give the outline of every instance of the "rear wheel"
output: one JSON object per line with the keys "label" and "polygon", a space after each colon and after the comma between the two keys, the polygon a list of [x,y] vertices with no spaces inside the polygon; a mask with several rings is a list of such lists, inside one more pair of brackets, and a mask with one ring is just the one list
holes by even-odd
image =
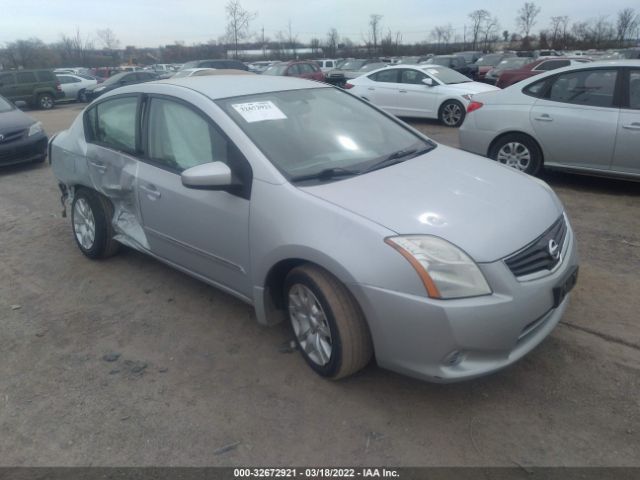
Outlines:
{"label": "rear wheel", "polygon": [[44,93],[46,94],[40,94],[38,97],[37,104],[40,109],[49,110],[47,109],[52,109],[54,105],[54,101],[53,97],[49,94]]}
{"label": "rear wheel", "polygon": [[538,175],[543,163],[541,150],[535,141],[528,136],[523,134],[514,133],[508,134],[498,139],[492,146],[489,155],[491,158],[503,164],[531,175]]}
{"label": "rear wheel", "polygon": [[285,279],[285,300],[291,325],[295,336],[295,340],[305,360],[314,371],[322,376],[334,379],[346,377],[362,369],[371,359],[373,351],[370,335],[366,321],[355,300],[343,284],[323,269],[310,265],[303,265],[292,270]]}
{"label": "rear wheel", "polygon": [[87,90],[83,89],[78,92],[77,99],[78,101],[83,103],[87,103],[88,99],[87,96],[86,91]]}
{"label": "rear wheel", "polygon": [[463,123],[465,116],[465,110],[463,105],[459,102],[455,100],[449,100],[444,102],[440,108],[439,117],[440,122],[449,127],[459,127]]}
{"label": "rear wheel", "polygon": [[78,246],[84,255],[92,259],[105,258],[113,255],[118,251],[119,243],[113,239],[114,233],[111,222],[113,215],[113,208],[108,200],[95,192],[85,189],[81,189],[76,191],[72,205],[71,214],[71,219],[74,237]]}

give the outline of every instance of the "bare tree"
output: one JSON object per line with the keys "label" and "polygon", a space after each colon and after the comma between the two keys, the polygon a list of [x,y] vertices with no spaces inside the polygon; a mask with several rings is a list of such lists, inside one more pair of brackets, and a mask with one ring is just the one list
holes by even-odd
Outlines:
{"label": "bare tree", "polygon": [[291,51],[294,57],[296,57],[296,47],[298,42],[298,38],[296,34],[293,32],[292,23],[291,19],[289,19],[287,25],[287,41],[288,47]]}
{"label": "bare tree", "polygon": [[551,16],[551,23],[550,34],[551,46],[554,48],[565,48],[565,44],[567,40],[567,34],[569,18],[568,16]]}
{"label": "bare tree", "polygon": [[500,26],[499,22],[497,17],[488,17],[484,23],[483,28],[484,46],[484,50],[489,50],[490,44],[496,42],[499,38],[498,33]]}
{"label": "bare tree", "polygon": [[47,46],[39,38],[32,38],[24,40],[18,40],[6,44],[6,48],[4,50],[4,54],[12,66],[17,69],[22,68],[48,67],[53,65],[56,61]]}
{"label": "bare tree", "polygon": [[626,8],[618,12],[616,25],[617,39],[621,47],[625,45],[625,40],[635,33],[640,22],[640,18],[632,8]]}
{"label": "bare tree", "polygon": [[518,12],[518,16],[516,18],[516,22],[521,31],[523,35],[525,40],[529,38],[532,29],[536,22],[541,9],[533,2],[525,2],[524,4]]}
{"label": "bare tree", "polygon": [[373,48],[374,54],[378,48],[378,43],[381,37],[381,23],[382,15],[376,14],[371,14],[369,21],[369,43]]}
{"label": "bare tree", "polygon": [[88,57],[90,52],[94,49],[94,44],[92,38],[87,35],[84,39],[78,26],[73,36],[61,35],[61,40],[60,44],[63,54],[66,58],[66,62],[75,63],[83,66],[87,66]]}
{"label": "bare tree", "polygon": [[104,48],[111,51],[119,48],[120,42],[116,37],[114,33],[109,27],[105,29],[98,29],[96,33],[99,40],[102,44]]}
{"label": "bare tree", "polygon": [[312,51],[313,54],[316,55],[319,53],[320,47],[320,40],[317,38],[311,38],[310,43],[310,47]]}
{"label": "bare tree", "polygon": [[603,15],[594,20],[591,27],[591,38],[594,44],[595,48],[600,48],[611,42],[615,35],[615,29],[609,20],[608,20],[606,15]]}
{"label": "bare tree", "polygon": [[481,37],[481,34],[484,28],[485,23],[491,16],[487,10],[483,9],[479,9],[472,12],[468,15],[472,23],[471,27],[472,41],[472,50],[477,50],[478,42]]}
{"label": "bare tree", "polygon": [[226,36],[234,44],[234,57],[238,58],[238,48],[239,42],[249,36],[249,27],[250,23],[256,16],[256,14],[248,11],[243,8],[238,0],[229,0],[225,7],[227,19]]}
{"label": "bare tree", "polygon": [[503,41],[506,42],[509,40],[509,32],[508,30],[504,30],[502,33]]}
{"label": "bare tree", "polygon": [[335,28],[331,28],[327,34],[327,40],[326,44],[327,50],[327,54],[332,57],[336,55],[338,47],[339,40],[339,36],[337,31]]}

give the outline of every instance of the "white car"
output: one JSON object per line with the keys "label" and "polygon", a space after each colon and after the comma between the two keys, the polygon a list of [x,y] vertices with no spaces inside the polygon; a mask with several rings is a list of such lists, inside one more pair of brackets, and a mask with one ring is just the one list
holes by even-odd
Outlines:
{"label": "white car", "polygon": [[325,73],[336,68],[337,64],[337,60],[331,59],[316,59],[318,60],[314,60],[319,66],[322,72]]}
{"label": "white car", "polygon": [[379,69],[351,80],[344,86],[352,92],[388,112],[397,116],[432,118],[440,120],[445,126],[458,127],[464,120],[466,108],[474,94],[497,90],[499,88],[486,84],[472,81],[467,77],[447,67],[436,65],[396,65]]}
{"label": "white car", "polygon": [[87,102],[86,92],[87,88],[95,86],[97,82],[96,78],[81,74],[75,74],[66,73],[62,74],[55,74],[60,83],[62,91],[64,92],[64,97],[56,100],[59,102],[70,101],[76,101]]}
{"label": "white car", "polygon": [[460,144],[463,149],[491,158],[529,174],[536,175],[543,166],[592,175],[611,176],[640,180],[640,60],[619,60],[588,63],[558,69],[524,80],[498,92],[476,95],[467,110],[467,117],[460,131]]}

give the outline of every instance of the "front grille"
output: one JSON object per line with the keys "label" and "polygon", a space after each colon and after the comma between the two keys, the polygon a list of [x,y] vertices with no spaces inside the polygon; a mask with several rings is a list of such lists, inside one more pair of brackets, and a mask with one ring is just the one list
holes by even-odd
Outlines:
{"label": "front grille", "polygon": [[566,239],[567,229],[567,225],[563,215],[545,232],[536,240],[515,254],[505,259],[505,263],[516,277],[521,277],[539,272],[544,270],[551,271],[562,259],[561,255],[554,258],[550,252],[550,242],[553,241],[557,244],[558,253],[562,251]]}
{"label": "front grille", "polygon": [[26,132],[27,131],[23,129],[21,130],[14,131],[2,133],[0,135],[0,144],[3,144],[8,143],[12,141],[18,140],[22,138]]}

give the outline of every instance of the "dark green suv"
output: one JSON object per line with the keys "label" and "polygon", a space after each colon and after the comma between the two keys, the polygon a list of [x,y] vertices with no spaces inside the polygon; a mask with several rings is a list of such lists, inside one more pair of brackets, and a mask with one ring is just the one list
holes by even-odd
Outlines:
{"label": "dark green suv", "polygon": [[50,109],[54,107],[55,99],[64,97],[59,81],[52,71],[48,70],[19,70],[15,71],[0,71],[0,94],[13,102],[20,101],[25,101],[31,108]]}

